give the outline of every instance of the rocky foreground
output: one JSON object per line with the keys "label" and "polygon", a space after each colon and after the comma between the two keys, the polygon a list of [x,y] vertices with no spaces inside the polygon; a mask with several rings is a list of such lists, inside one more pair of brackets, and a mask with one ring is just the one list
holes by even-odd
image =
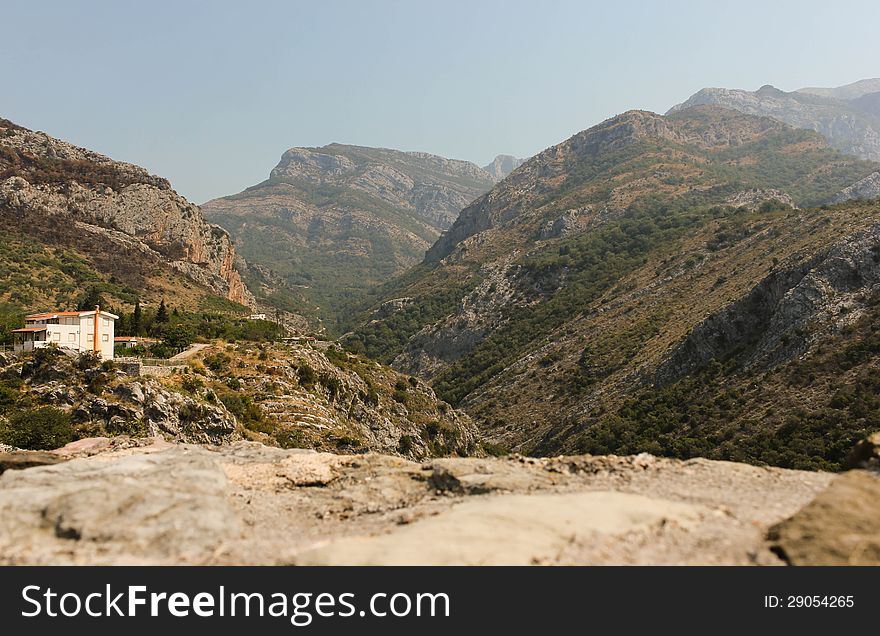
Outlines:
{"label": "rocky foreground", "polygon": [[[854,470],[837,476],[698,459],[686,461],[660,459],[649,455],[481,459],[444,458],[415,463],[398,457],[373,454],[349,456],[268,447],[251,441],[213,447],[170,443],[157,439],[91,438],[52,452],[8,451],[0,455],[0,562],[8,564],[653,564],[880,564],[880,477],[868,470]],[[863,465],[870,466],[876,446],[861,447]]]}

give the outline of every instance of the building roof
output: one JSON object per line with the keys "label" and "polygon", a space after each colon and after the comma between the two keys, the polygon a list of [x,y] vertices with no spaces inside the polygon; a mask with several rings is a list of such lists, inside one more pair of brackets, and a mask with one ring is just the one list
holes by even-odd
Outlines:
{"label": "building roof", "polygon": [[45,331],[48,328],[45,326],[26,327],[12,330],[12,333],[25,333]]}
{"label": "building roof", "polygon": [[[77,316],[79,317],[92,315],[96,314],[94,310],[89,310],[87,311],[75,311],[53,312],[33,314],[25,316],[25,320],[28,321],[52,319],[60,317],[66,317]],[[116,319],[120,316],[104,311],[100,311],[101,316]]]}
{"label": "building roof", "polygon": [[120,342],[136,341],[140,339],[138,337],[128,336],[117,336],[113,338],[115,342]]}

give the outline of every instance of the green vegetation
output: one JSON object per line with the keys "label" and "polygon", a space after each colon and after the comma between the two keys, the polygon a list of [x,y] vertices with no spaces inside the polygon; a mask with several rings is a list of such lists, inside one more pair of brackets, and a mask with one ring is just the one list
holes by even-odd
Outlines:
{"label": "green vegetation", "polygon": [[[478,344],[474,349],[448,367],[435,379],[434,386],[438,396],[454,405],[475,389],[489,380],[517,358],[529,346],[580,313],[627,274],[645,263],[648,255],[669,245],[692,228],[708,219],[712,215],[678,211],[682,203],[676,202],[642,202],[632,206],[622,218],[610,222],[597,231],[555,244],[523,259],[521,263],[529,278],[540,291],[543,280],[550,296],[543,302],[513,309],[504,325]],[[564,270],[568,273],[564,287],[557,288]]]}
{"label": "green vegetation", "polygon": [[41,407],[32,409],[17,411],[11,415],[6,422],[0,421],[0,441],[6,444],[20,448],[32,450],[49,450],[61,447],[73,440],[73,430],[69,414],[53,407]]}
{"label": "green vegetation", "polygon": [[[400,352],[412,336],[425,326],[435,322],[452,312],[458,304],[461,298],[469,293],[480,283],[479,276],[469,276],[462,283],[449,279],[446,285],[432,289],[432,293],[418,296],[404,303],[403,307],[381,320],[359,325],[345,341],[346,346],[353,350],[362,351],[372,358],[387,364]],[[401,278],[373,293],[372,298],[379,294],[391,295],[392,285],[400,286],[420,273],[430,271],[432,266],[420,265]],[[354,310],[352,315],[365,316],[365,312]]]}
{"label": "green vegetation", "polygon": [[874,328],[880,318],[880,295],[870,300],[870,309],[857,322],[804,358],[794,360],[757,377],[739,372],[737,356],[723,362],[713,361],[704,370],[666,386],[647,390],[625,400],[622,406],[609,414],[595,414],[577,426],[576,447],[579,452],[600,454],[645,452],[684,458],[695,456],[811,470],[838,470],[855,443],[880,428],[880,333]]}

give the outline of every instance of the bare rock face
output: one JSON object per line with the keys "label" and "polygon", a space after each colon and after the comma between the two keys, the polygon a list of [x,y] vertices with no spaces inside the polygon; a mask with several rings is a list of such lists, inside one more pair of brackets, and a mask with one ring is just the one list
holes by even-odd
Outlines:
{"label": "bare rock face", "polygon": [[760,206],[766,202],[774,202],[794,208],[797,208],[791,196],[781,190],[773,189],[756,189],[758,188],[740,192],[727,199],[725,203],[734,207],[743,207],[750,210],[757,210]]}
{"label": "bare rock face", "polygon": [[771,368],[804,352],[812,341],[856,320],[864,308],[864,291],[871,289],[880,281],[880,265],[875,257],[875,247],[880,239],[880,225],[874,225],[867,230],[847,236],[834,245],[809,258],[772,272],[746,295],[713,314],[694,327],[657,370],[657,381],[662,384],[679,378],[706,365],[712,359],[722,359],[731,351],[739,349],[743,367]]}
{"label": "bare rock face", "polygon": [[487,172],[496,182],[500,181],[525,162],[525,159],[517,158],[510,155],[503,155],[497,155],[491,163],[483,167],[483,170]]}
{"label": "bare rock face", "polygon": [[0,206],[6,206],[20,214],[30,213],[56,216],[93,227],[110,241],[123,240],[132,237],[146,249],[158,254],[177,269],[226,298],[244,304],[252,304],[252,299],[235,268],[235,249],[226,231],[205,221],[199,208],[175,192],[166,180],[151,175],[138,166],[120,162],[53,138],[45,133],[30,131],[0,119]]}
{"label": "bare rock face", "polygon": [[880,120],[868,105],[865,97],[880,91],[880,82],[876,80],[866,80],[860,83],[837,89],[804,89],[794,92],[784,92],[771,86],[765,86],[754,92],[736,89],[716,88],[704,88],[684,102],[670,109],[670,113],[702,105],[715,105],[753,115],[767,116],[799,128],[804,128],[818,132],[828,139],[832,146],[842,151],[865,159],[880,160]]}
{"label": "bare rock face", "polygon": [[650,457],[578,456],[549,459],[443,459],[420,464],[384,455],[346,456],[275,448],[243,442],[229,446],[153,445],[115,448],[50,466],[8,471],[0,477],[0,563],[11,564],[606,564],[618,563],[715,564],[780,564],[763,537],[769,527],[795,514],[828,485],[830,475],[698,460],[678,461]]}
{"label": "bare rock face", "polygon": [[880,172],[875,172],[843,190],[831,198],[829,202],[833,204],[846,202],[852,200],[872,200],[880,198]]}

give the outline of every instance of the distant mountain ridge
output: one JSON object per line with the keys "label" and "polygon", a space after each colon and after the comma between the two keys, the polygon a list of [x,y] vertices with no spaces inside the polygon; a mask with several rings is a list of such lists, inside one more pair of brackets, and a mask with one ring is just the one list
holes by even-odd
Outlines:
{"label": "distant mountain ridge", "polygon": [[496,156],[494,160],[489,164],[483,167],[483,170],[487,172],[495,181],[499,181],[503,179],[517,168],[524,163],[525,159],[517,158],[513,156],[501,154]]}
{"label": "distant mountain ridge", "polygon": [[867,79],[837,88],[806,88],[791,92],[785,92],[767,84],[756,91],[721,88],[704,88],[693,95],[684,102],[673,107],[667,112],[672,113],[698,105],[714,105],[732,109],[751,115],[768,116],[796,127],[813,130],[823,135],[834,148],[861,158],[876,161],[880,160],[880,79]]}
{"label": "distant mountain ridge", "polygon": [[494,185],[494,178],[474,164],[426,153],[336,144],[315,148],[293,147],[285,152],[267,180],[238,194],[209,201],[203,207],[207,216],[230,231],[250,265],[246,278],[259,298],[292,311],[305,311],[323,319],[335,320],[335,306],[341,301],[387,279],[421,260],[427,247],[456,219],[460,210]]}
{"label": "distant mountain ridge", "polygon": [[841,100],[851,100],[856,99],[868,94],[880,92],[880,78],[874,78],[860,80],[849,84],[838,87],[827,88],[819,87],[808,87],[799,89],[795,92],[800,93],[811,94],[823,97],[828,97]]}

